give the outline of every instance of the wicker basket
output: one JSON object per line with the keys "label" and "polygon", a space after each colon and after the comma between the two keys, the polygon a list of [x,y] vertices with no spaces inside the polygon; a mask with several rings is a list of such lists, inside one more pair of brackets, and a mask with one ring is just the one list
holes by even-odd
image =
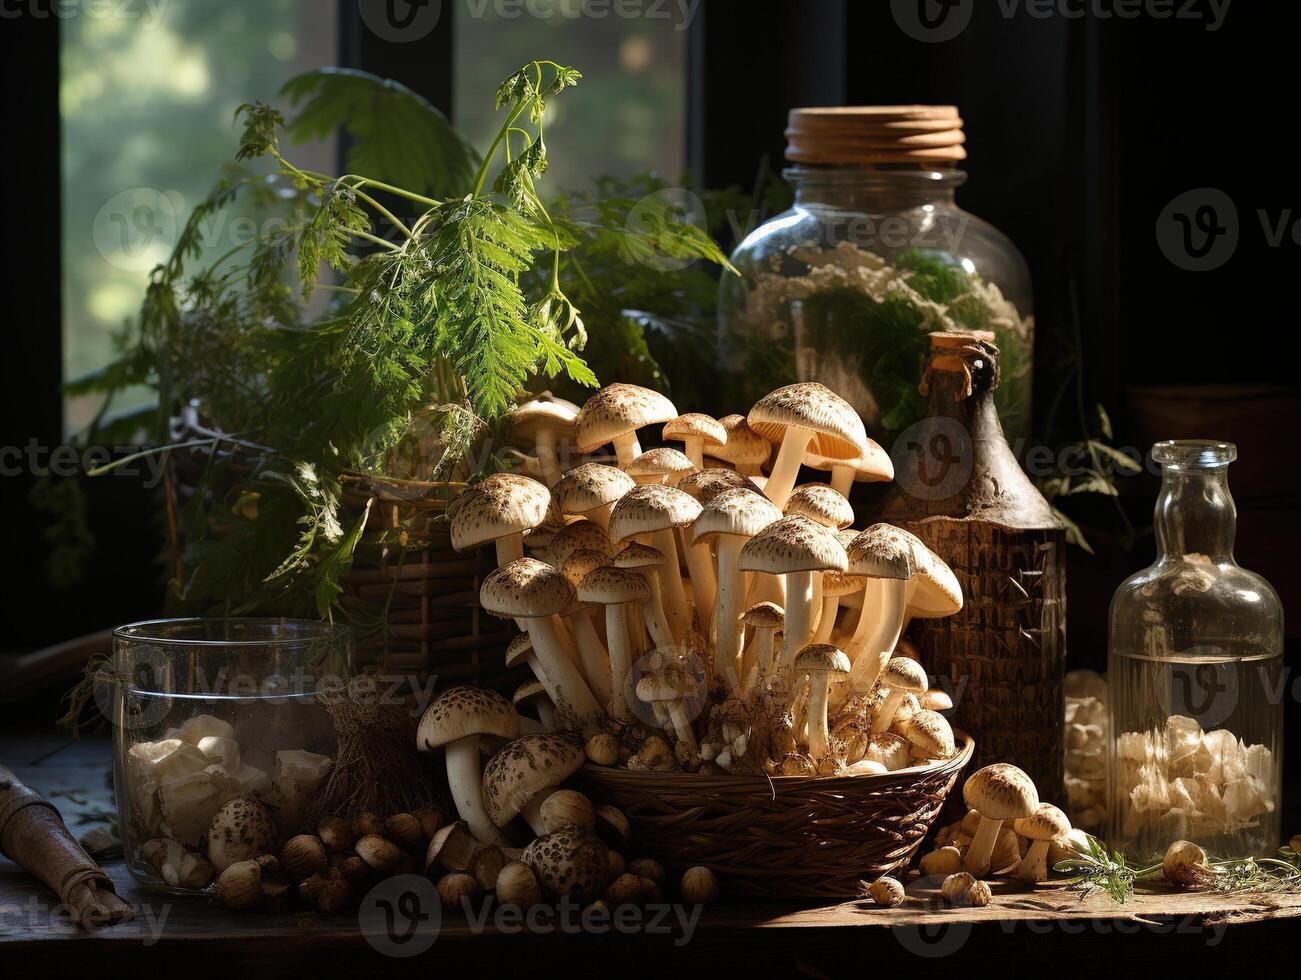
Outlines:
{"label": "wicker basket", "polygon": [[[491,551],[479,550],[469,555],[453,551],[445,515],[451,485],[378,480],[358,474],[344,479],[343,516],[359,516],[370,499],[367,533],[399,528],[426,547],[404,550],[394,547],[385,559],[374,561],[358,556],[345,580],[341,606],[358,623],[357,666],[383,665],[384,669],[434,675],[453,683],[475,683],[509,692],[528,672],[507,672],[504,663],[505,647],[516,631],[511,623],[485,615],[477,604],[480,582],[493,568]],[[170,451],[164,475],[166,515],[173,575],[182,582],[188,574],[180,559],[184,549],[178,516],[183,506],[204,484],[204,475],[219,461],[233,481],[253,471],[255,454],[221,442],[217,447]],[[193,422],[177,421],[178,441],[217,435]],[[365,628],[366,623],[385,623],[386,627]],[[222,488],[209,485],[208,492],[220,493]]]}
{"label": "wicker basket", "polygon": [[848,899],[858,894],[860,880],[872,881],[909,863],[973,753],[974,741],[958,732],[959,750],[954,758],[923,772],[837,777],[700,776],[696,774],[647,772],[587,766],[582,776],[598,799],[621,808],[631,823],[633,844],[630,856],[650,856],[678,873],[693,865],[707,865],[719,875],[729,894],[775,899],[805,898]]}

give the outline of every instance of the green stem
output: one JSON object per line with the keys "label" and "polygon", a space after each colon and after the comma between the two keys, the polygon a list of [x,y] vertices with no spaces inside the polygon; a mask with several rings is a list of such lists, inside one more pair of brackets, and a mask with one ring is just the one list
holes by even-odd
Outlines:
{"label": "green stem", "polygon": [[517,104],[503,125],[499,130],[489,148],[477,173],[472,192],[472,197],[479,197],[486,179],[489,168],[503,139],[521,114],[531,99],[524,99]]}

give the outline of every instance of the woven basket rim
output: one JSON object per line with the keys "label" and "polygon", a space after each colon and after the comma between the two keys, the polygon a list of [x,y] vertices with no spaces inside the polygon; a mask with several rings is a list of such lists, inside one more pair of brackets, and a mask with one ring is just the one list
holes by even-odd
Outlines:
{"label": "woven basket rim", "polygon": [[920,779],[960,771],[973,757],[976,741],[966,732],[954,729],[955,742],[961,739],[961,746],[953,757],[938,765],[921,768],[912,768],[875,774],[845,774],[825,776],[770,776],[759,774],[734,774],[705,775],[672,771],[629,770],[586,763],[582,771],[604,782],[666,787],[671,786],[681,790],[696,789],[706,792],[725,790],[751,790],[768,787],[795,790],[815,785],[819,788],[849,784],[857,788],[884,788],[895,785],[905,785]]}

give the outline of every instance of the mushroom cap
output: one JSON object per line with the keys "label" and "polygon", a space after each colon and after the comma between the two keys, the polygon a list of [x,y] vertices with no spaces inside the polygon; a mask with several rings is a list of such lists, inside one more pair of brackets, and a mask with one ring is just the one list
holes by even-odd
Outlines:
{"label": "mushroom cap", "polygon": [[781,511],[766,497],[746,489],[731,489],[718,494],[705,504],[692,526],[692,543],[706,542],[719,535],[735,535],[751,537],[782,518]]}
{"label": "mushroom cap", "polygon": [[888,662],[880,679],[880,685],[891,690],[913,693],[924,693],[928,686],[928,679],[924,670],[918,662],[906,657],[894,656]]}
{"label": "mushroom cap", "polygon": [[846,654],[833,644],[820,643],[806,645],[797,655],[794,662],[795,669],[812,673],[819,672],[831,674],[846,674],[851,670],[851,664]]}
{"label": "mushroom cap", "polygon": [[919,699],[923,708],[936,712],[941,712],[950,710],[954,707],[952,699],[948,693],[942,689],[934,688],[928,690]]}
{"label": "mushroom cap", "polygon": [[[857,575],[850,571],[827,570],[823,572],[822,583],[823,596],[838,597],[855,593],[863,589],[865,576]],[[837,539],[846,549],[859,532],[852,529],[844,529],[836,532]]]}
{"label": "mushroom cap", "polygon": [[549,564],[560,569],[569,557],[577,551],[595,551],[609,556],[613,552],[614,548],[609,536],[598,524],[585,519],[581,519],[565,526],[554,535],[543,556]]}
{"label": "mushroom cap", "polygon": [[561,783],[581,767],[585,758],[581,742],[573,736],[559,733],[526,734],[507,743],[490,760],[483,772],[483,792],[485,808],[489,816],[498,827],[505,826],[537,793]]}
{"label": "mushroom cap", "polygon": [[633,477],[666,477],[671,485],[687,474],[695,472],[696,468],[688,457],[677,449],[664,447],[647,450],[634,459],[628,466],[626,472]]}
{"label": "mushroom cap", "polygon": [[538,679],[531,679],[520,684],[512,694],[512,703],[517,706],[527,703],[539,697],[548,696],[545,687]]}
{"label": "mushroom cap", "polygon": [[451,542],[456,551],[464,551],[515,533],[524,533],[544,523],[551,502],[550,491],[542,483],[516,474],[498,473],[484,480],[459,496],[450,521]]}
{"label": "mushroom cap", "polygon": [[885,579],[907,580],[916,575],[926,562],[930,551],[916,536],[897,526],[885,523],[878,523],[859,533],[846,548],[850,572],[867,577]]}
{"label": "mushroom cap", "polygon": [[848,500],[827,484],[806,484],[795,489],[787,500],[784,511],[787,516],[796,515],[805,516],[825,526],[839,530],[850,526],[854,519],[854,511]]}
{"label": "mushroom cap", "polygon": [[599,551],[581,549],[572,553],[565,561],[561,568],[562,573],[570,584],[577,590],[578,584],[592,571],[608,564],[610,560],[608,555]]}
{"label": "mushroom cap", "polygon": [[606,565],[596,568],[587,574],[578,585],[577,594],[580,601],[605,605],[620,605],[648,600],[651,592],[644,576],[633,571]]}
{"label": "mushroom cap", "polygon": [[730,489],[745,489],[761,495],[761,490],[747,477],[733,470],[711,467],[685,476],[677,484],[678,488],[696,498],[702,505],[706,505],[715,497]]}
{"label": "mushroom cap", "polygon": [[856,459],[868,453],[868,440],[862,420],[848,403],[822,384],[815,382],[801,382],[780,388],[764,396],[751,408],[746,420],[751,429],[770,442],[780,443],[789,427],[798,427],[815,433],[809,449],[829,459]]}
{"label": "mushroom cap", "polygon": [[537,397],[519,405],[510,412],[507,417],[512,439],[532,440],[540,430],[548,428],[561,432],[572,432],[577,414],[571,403],[548,396]]}
{"label": "mushroom cap", "polygon": [[754,604],[747,609],[742,617],[745,624],[756,629],[781,629],[784,625],[784,608],[770,601],[763,601]]}
{"label": "mushroom cap", "polygon": [[646,484],[632,489],[616,503],[611,513],[610,534],[616,541],[623,541],[640,534],[650,533],[689,524],[699,516],[702,507],[693,497],[673,487]]}
{"label": "mushroom cap", "polygon": [[952,757],[956,749],[953,733],[948,721],[941,715],[930,709],[921,709],[912,713],[905,736],[921,756],[934,759],[946,759]]}
{"label": "mushroom cap", "polygon": [[620,437],[645,426],[669,421],[677,416],[678,412],[669,399],[655,391],[631,384],[615,383],[602,388],[590,397],[580,410],[575,421],[577,445],[579,452],[590,452]]}
{"label": "mushroom cap", "polygon": [[1073,828],[1066,814],[1053,804],[1041,801],[1030,816],[1015,819],[1012,824],[1013,831],[1020,836],[1039,841],[1050,840],[1066,834]]}
{"label": "mushroom cap", "polygon": [[466,685],[461,685],[447,689],[434,700],[425,711],[419,723],[416,742],[419,749],[431,750],[463,738],[478,735],[491,735],[510,740],[518,736],[518,718],[511,703],[495,691]]}
{"label": "mushroom cap", "polygon": [[569,471],[552,490],[557,505],[563,514],[583,514],[616,501],[636,485],[632,477],[616,466],[590,462]]}
{"label": "mushroom cap", "polygon": [[652,547],[633,542],[629,544],[611,558],[609,563],[612,567],[633,570],[661,567],[664,563],[664,556],[662,552]]}
{"label": "mushroom cap", "polygon": [[850,466],[854,469],[854,482],[878,482],[894,480],[894,467],[891,458],[879,444],[868,438],[866,452],[853,459],[836,459],[813,452],[805,452],[804,464],[811,468],[830,472],[835,468]]}
{"label": "mushroom cap", "polygon": [[714,447],[706,446],[706,455],[719,459],[737,466],[761,466],[767,462],[772,450],[771,443],[752,429],[743,415],[733,414],[720,419],[719,423],[726,436],[724,445]]}
{"label": "mushroom cap", "polygon": [[695,692],[695,686],[691,679],[684,671],[672,668],[646,673],[639,680],[636,687],[637,697],[644,702],[674,701],[682,699]]}
{"label": "mushroom cap", "polygon": [[523,664],[533,652],[533,648],[530,636],[527,632],[523,632],[513,638],[508,645],[505,655],[505,666],[511,668]]}
{"label": "mushroom cap", "polygon": [[997,820],[1014,820],[1029,816],[1038,808],[1039,802],[1037,791],[1030,777],[1018,767],[1005,763],[995,763],[979,770],[966,780],[963,791],[964,801],[986,818]]}
{"label": "mushroom cap", "polygon": [[569,897],[581,905],[586,905],[599,897],[609,870],[609,850],[599,838],[583,828],[570,826],[562,828],[535,839],[526,846],[520,860],[530,867],[548,898]]}
{"label": "mushroom cap", "polygon": [[927,551],[927,560],[918,571],[914,584],[914,591],[908,602],[908,609],[915,618],[941,618],[954,615],[963,608],[963,596],[961,587],[955,575],[946,563],[932,552]]}
{"label": "mushroom cap", "polygon": [[480,604],[485,611],[502,618],[540,618],[563,612],[574,599],[573,589],[560,571],[550,565],[532,558],[524,557],[515,560],[495,570],[484,581],[480,591]]}
{"label": "mushroom cap", "polygon": [[684,441],[693,437],[702,439],[706,449],[724,446],[728,439],[728,433],[720,423],[710,416],[702,413],[686,413],[667,422],[663,427],[662,436],[664,441]]}
{"label": "mushroom cap", "polygon": [[749,540],[741,549],[738,565],[741,570],[780,574],[805,571],[846,570],[847,562],[845,550],[830,530],[804,516],[789,516],[770,524]]}

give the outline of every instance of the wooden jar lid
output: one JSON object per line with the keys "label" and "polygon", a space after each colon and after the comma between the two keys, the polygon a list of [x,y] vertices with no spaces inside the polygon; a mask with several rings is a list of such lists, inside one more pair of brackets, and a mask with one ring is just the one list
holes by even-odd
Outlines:
{"label": "wooden jar lid", "polygon": [[786,156],[791,162],[817,164],[911,165],[918,167],[944,167],[966,158],[965,137],[957,106],[904,106],[812,107],[791,109],[788,119]]}

